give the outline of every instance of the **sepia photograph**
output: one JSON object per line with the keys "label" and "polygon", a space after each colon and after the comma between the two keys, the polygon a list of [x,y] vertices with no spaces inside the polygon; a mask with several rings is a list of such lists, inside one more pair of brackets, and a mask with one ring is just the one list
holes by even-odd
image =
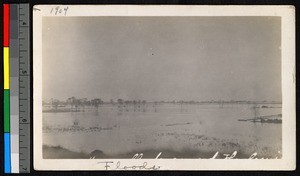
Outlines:
{"label": "sepia photograph", "polygon": [[[217,166],[234,158],[236,162],[258,162],[249,170],[262,168],[261,162],[276,162],[264,168],[274,169],[285,162],[284,168],[292,169],[295,165],[293,162],[294,134],[283,129],[294,129],[295,111],[293,94],[295,88],[291,79],[284,76],[293,72],[290,68],[294,68],[293,57],[287,57],[286,53],[294,47],[289,37],[294,35],[284,31],[283,26],[287,25],[286,19],[291,20],[292,9],[286,5],[276,8],[249,8],[243,7],[245,11],[231,6],[238,13],[234,15],[225,10],[221,14],[208,12],[217,12],[217,8],[182,6],[178,13],[175,6],[134,6],[59,6],[37,6],[34,15],[34,45],[34,69],[35,109],[34,117],[35,149],[35,164],[38,169],[52,169],[147,170],[165,170],[174,169],[169,162],[177,164],[176,170],[201,170],[211,168],[198,165],[179,165],[183,162],[197,162],[216,161],[216,169],[243,169],[243,166],[229,167]],[[78,167],[54,165],[42,167],[38,161],[48,161],[54,164],[70,161]],[[80,163],[87,163],[93,161],[97,164],[79,167]],[[207,8],[208,15],[198,14],[201,9]],[[258,11],[266,14],[260,15],[252,15],[252,9],[254,14]],[[278,11],[285,12],[280,15],[271,15]],[[291,165],[286,164],[286,160],[291,161]],[[285,136],[292,136],[291,141]]]}

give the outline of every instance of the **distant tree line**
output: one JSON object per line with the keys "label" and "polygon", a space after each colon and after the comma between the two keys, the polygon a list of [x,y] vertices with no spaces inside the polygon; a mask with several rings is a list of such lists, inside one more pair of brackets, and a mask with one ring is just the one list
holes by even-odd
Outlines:
{"label": "distant tree line", "polygon": [[261,101],[238,101],[232,100],[228,101],[222,100],[197,101],[171,100],[173,101],[156,101],[148,102],[145,100],[131,100],[117,99],[116,101],[112,99],[109,100],[111,101],[104,102],[102,99],[98,98],[90,99],[90,100],[86,98],[77,98],[73,96],[66,99],[67,100],[50,99],[50,101],[43,101],[43,106],[51,106],[56,109],[60,107],[70,106],[72,108],[76,108],[75,109],[79,107],[84,108],[88,106],[89,107],[93,107],[97,108],[104,104],[107,104],[116,105],[120,107],[128,105],[140,105],[144,106],[147,104],[151,104],[155,105],[167,103],[172,104],[281,104],[281,102],[277,101],[265,101],[267,100]]}
{"label": "distant tree line", "polygon": [[105,103],[99,98],[97,98],[89,100],[86,98],[77,98],[73,96],[74,97],[67,98],[67,99],[63,101],[64,100],[53,99],[53,98],[48,102],[43,101],[43,106],[51,106],[55,109],[57,109],[60,107],[70,106],[71,108],[77,110],[80,106],[83,110],[86,106],[92,106],[98,108],[101,104]]}

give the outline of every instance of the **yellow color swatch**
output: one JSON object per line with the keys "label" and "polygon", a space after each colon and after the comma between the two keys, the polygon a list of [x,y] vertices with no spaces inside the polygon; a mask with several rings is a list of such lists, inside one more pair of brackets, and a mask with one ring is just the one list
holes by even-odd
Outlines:
{"label": "yellow color swatch", "polygon": [[10,87],[9,85],[10,81],[10,77],[9,73],[10,73],[9,67],[10,69],[9,62],[9,47],[4,47],[3,50],[3,58],[4,62],[3,60],[4,68],[4,89],[9,89]]}

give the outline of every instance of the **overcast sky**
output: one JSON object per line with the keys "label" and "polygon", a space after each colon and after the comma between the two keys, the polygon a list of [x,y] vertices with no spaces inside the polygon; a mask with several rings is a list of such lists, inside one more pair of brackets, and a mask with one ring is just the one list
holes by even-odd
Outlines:
{"label": "overcast sky", "polygon": [[157,100],[195,100],[199,101],[206,100],[281,100],[281,44],[280,17],[275,17],[43,17],[43,99],[56,98],[63,100],[72,96],[80,98],[100,98],[106,101],[119,98],[123,99],[152,101]]}

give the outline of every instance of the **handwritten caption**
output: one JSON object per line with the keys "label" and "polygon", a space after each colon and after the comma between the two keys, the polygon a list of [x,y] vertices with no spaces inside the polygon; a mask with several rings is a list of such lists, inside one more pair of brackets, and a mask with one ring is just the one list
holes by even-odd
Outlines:
{"label": "handwritten caption", "polygon": [[[148,163],[150,162],[145,161],[139,164],[135,164],[129,165],[124,164],[120,161],[115,162],[113,161],[102,161],[96,163],[99,164],[106,170],[158,170],[162,168],[162,166],[153,164]],[[234,153],[228,154],[224,154],[220,156],[219,152],[217,152],[210,158],[208,159],[239,159],[235,157],[237,156],[237,151],[232,152]],[[143,153],[137,153],[131,158],[135,160],[142,159],[143,159]],[[250,155],[248,159],[270,159],[268,158],[259,158],[257,157],[258,153],[254,153]],[[161,151],[154,159],[164,159],[160,157],[162,153]],[[91,157],[90,159],[95,159],[95,157]],[[277,157],[273,159],[278,159],[278,157]],[[153,162],[153,161],[154,160],[150,161]]]}
{"label": "handwritten caption", "polygon": [[67,6],[65,7],[58,6],[51,8],[50,13],[50,14],[55,15],[62,15],[66,16],[69,9],[69,7]]}

